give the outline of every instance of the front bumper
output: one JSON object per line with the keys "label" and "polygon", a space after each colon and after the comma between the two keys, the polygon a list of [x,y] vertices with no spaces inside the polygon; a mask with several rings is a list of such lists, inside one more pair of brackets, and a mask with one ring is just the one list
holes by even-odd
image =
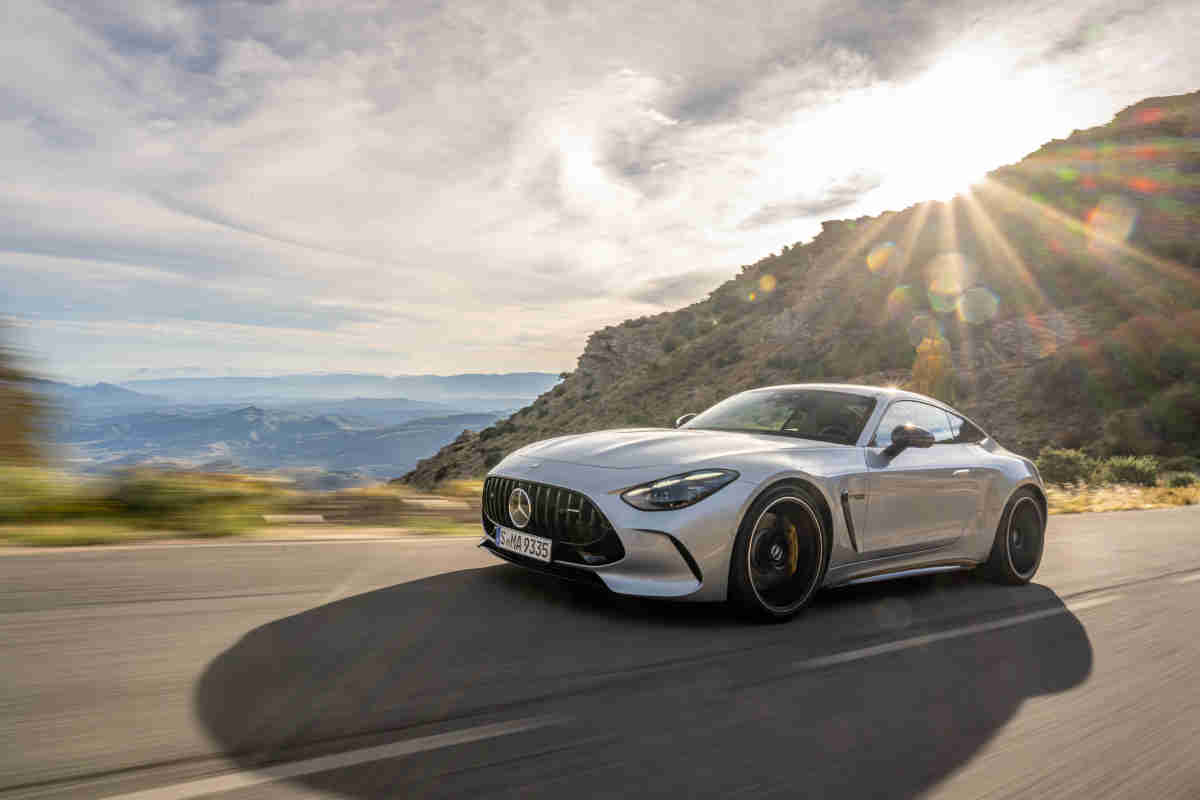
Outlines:
{"label": "front bumper", "polygon": [[622,559],[598,567],[558,560],[543,564],[502,551],[495,545],[487,524],[480,545],[505,560],[562,577],[600,583],[617,594],[702,601],[725,600],[730,549],[744,510],[752,496],[753,484],[738,480],[689,508],[651,513],[630,507],[618,495],[626,488],[663,477],[662,468],[642,469],[613,469],[510,457],[496,468],[491,475],[563,487],[582,493],[608,518],[625,552]]}

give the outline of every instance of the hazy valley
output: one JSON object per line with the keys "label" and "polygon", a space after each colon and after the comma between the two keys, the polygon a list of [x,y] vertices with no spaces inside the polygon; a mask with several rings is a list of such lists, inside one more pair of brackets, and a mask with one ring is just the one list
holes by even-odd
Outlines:
{"label": "hazy valley", "polygon": [[466,429],[482,430],[558,382],[558,377],[543,373],[519,374],[389,377],[370,375],[304,375],[263,378],[200,378],[133,381],[126,385],[102,383],[83,386],[39,379],[33,385],[50,409],[47,432],[61,462],[80,472],[101,472],[144,465],[213,471],[270,471],[287,473],[303,484],[322,489],[385,480],[407,472],[422,458],[454,440]]}

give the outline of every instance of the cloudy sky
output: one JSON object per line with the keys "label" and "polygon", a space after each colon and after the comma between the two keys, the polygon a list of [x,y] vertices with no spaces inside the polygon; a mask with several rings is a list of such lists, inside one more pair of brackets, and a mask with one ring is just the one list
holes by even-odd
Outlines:
{"label": "cloudy sky", "polygon": [[699,299],[744,264],[815,233],[821,219],[857,216],[949,194],[982,173],[1145,97],[1200,89],[1200,5],[1191,0],[971,2],[840,0],[783,3],[463,0],[459,2],[314,0],[268,2],[89,0],[74,3],[13,0],[0,12],[0,314],[15,319],[20,342],[46,373],[77,381],[127,378],[139,370],[211,375],[343,370],[400,373],[571,369],[590,330]]}

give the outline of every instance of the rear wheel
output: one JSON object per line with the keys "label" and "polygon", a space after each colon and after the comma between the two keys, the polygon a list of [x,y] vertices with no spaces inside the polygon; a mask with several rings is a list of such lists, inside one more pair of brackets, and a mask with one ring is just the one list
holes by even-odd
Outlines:
{"label": "rear wheel", "polygon": [[1034,491],[1027,487],[1018,490],[1010,499],[1000,520],[989,559],[982,570],[991,580],[1008,584],[1023,584],[1030,581],[1039,567],[1043,552],[1046,522],[1042,507]]}
{"label": "rear wheel", "polygon": [[730,599],[739,610],[758,619],[781,621],[792,617],[810,601],[823,579],[829,558],[830,536],[819,510],[821,506],[811,490],[798,486],[785,485],[768,491],[751,506],[739,529],[731,559]]}

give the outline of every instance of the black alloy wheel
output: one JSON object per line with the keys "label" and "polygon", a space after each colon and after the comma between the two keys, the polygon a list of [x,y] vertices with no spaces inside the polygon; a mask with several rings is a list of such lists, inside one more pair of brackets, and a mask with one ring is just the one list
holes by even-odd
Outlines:
{"label": "black alloy wheel", "polygon": [[767,492],[751,508],[744,519],[735,544],[731,568],[730,599],[742,610],[758,618],[781,620],[792,617],[806,605],[819,587],[828,563],[829,551],[829,536],[816,499],[810,491],[800,487],[785,486]]}

